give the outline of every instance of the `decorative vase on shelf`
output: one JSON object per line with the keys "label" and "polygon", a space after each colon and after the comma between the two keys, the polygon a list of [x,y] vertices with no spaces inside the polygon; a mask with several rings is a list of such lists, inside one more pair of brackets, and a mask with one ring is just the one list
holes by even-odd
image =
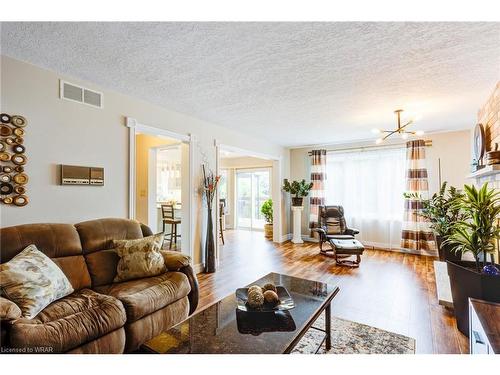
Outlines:
{"label": "decorative vase on shelf", "polygon": [[216,271],[215,266],[215,249],[213,229],[212,209],[209,206],[208,210],[207,225],[207,229],[205,247],[205,273],[213,273]]}

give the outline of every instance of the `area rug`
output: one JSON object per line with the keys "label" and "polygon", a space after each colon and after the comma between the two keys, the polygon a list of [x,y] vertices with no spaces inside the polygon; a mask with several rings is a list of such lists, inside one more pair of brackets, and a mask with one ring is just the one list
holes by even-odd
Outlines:
{"label": "area rug", "polygon": [[[324,342],[317,354],[415,354],[415,339],[402,335],[380,329],[370,326],[332,316],[332,350],[326,351]],[[299,342],[291,354],[314,354],[325,334],[314,329],[310,329]],[[324,314],[323,313],[313,325],[324,330]]]}

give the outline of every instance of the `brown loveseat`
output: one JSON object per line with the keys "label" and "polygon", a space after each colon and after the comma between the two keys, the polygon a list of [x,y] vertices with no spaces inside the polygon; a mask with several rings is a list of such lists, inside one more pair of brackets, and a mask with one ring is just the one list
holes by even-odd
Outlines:
{"label": "brown loveseat", "polygon": [[2,352],[119,353],[135,351],[143,343],[159,333],[183,320],[196,309],[198,301],[198,284],[188,257],[176,252],[162,250],[168,270],[162,275],[117,283],[113,283],[117,268],[118,256],[112,249],[113,240],[141,238],[152,234],[149,228],[133,220],[121,219],[100,219],[75,224],[31,224],[0,228],[0,264],[8,261],[30,244],[34,244],[60,267],[74,287],[74,293],[52,303],[31,320],[20,317],[21,312],[18,306],[4,297],[0,297],[1,337]]}

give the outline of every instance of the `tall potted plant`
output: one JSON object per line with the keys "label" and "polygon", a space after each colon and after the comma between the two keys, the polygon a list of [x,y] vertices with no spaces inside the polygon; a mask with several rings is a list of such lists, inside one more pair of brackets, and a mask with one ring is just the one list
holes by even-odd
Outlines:
{"label": "tall potted plant", "polygon": [[284,191],[289,193],[294,196],[292,196],[292,206],[302,206],[303,197],[306,197],[313,186],[312,182],[308,183],[303,179],[300,181],[293,181],[291,182],[287,179],[284,180],[283,189]]}
{"label": "tall potted plant", "polygon": [[272,240],[273,236],[273,204],[272,199],[267,199],[263,204],[261,208],[261,212],[264,216],[266,223],[264,226],[265,238],[270,239]]}
{"label": "tall potted plant", "polygon": [[451,185],[447,188],[447,182],[443,182],[438,192],[433,194],[430,199],[422,199],[421,196],[415,193],[411,194],[405,194],[407,198],[420,200],[422,206],[422,210],[421,214],[430,221],[430,228],[433,230],[439,254],[439,259],[442,261],[448,260],[457,261],[461,260],[461,254],[456,254],[453,250],[453,246],[445,241],[452,232],[452,228],[454,223],[461,221],[465,218],[464,213],[460,206],[456,204],[459,198],[463,197],[463,193]]}
{"label": "tall potted plant", "polygon": [[[495,243],[499,238],[500,231],[497,222],[500,212],[500,199],[499,192],[494,189],[488,189],[487,182],[479,189],[473,186],[464,185],[465,194],[455,202],[456,208],[462,210],[465,218],[452,224],[451,233],[444,242],[453,246],[454,251],[460,254],[471,253],[474,258],[474,262],[461,261],[453,262],[448,260],[447,264],[452,292],[455,316],[459,330],[468,336],[468,298],[475,298],[495,302],[500,302],[500,273],[497,266],[493,262],[492,254],[495,249]],[[488,264],[488,254],[490,254],[490,264]]]}
{"label": "tall potted plant", "polygon": [[202,165],[203,175],[203,185],[202,190],[206,203],[208,212],[207,221],[207,228],[205,246],[205,272],[210,273],[215,272],[215,246],[213,228],[213,220],[212,211],[214,196],[215,198],[220,176],[215,175],[211,170],[207,172],[204,165]]}

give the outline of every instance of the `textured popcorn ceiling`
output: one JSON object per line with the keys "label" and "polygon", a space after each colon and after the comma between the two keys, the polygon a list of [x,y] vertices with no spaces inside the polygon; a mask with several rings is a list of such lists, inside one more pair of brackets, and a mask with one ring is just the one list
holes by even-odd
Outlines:
{"label": "textured popcorn ceiling", "polygon": [[440,131],[469,128],[474,124],[477,110],[487,98],[500,76],[500,23],[2,23],[2,54],[92,82],[217,124],[267,138],[283,145],[299,145],[360,140],[374,137],[369,130],[375,127],[393,128],[395,124],[394,109],[401,107],[423,118],[413,127],[429,131]]}

